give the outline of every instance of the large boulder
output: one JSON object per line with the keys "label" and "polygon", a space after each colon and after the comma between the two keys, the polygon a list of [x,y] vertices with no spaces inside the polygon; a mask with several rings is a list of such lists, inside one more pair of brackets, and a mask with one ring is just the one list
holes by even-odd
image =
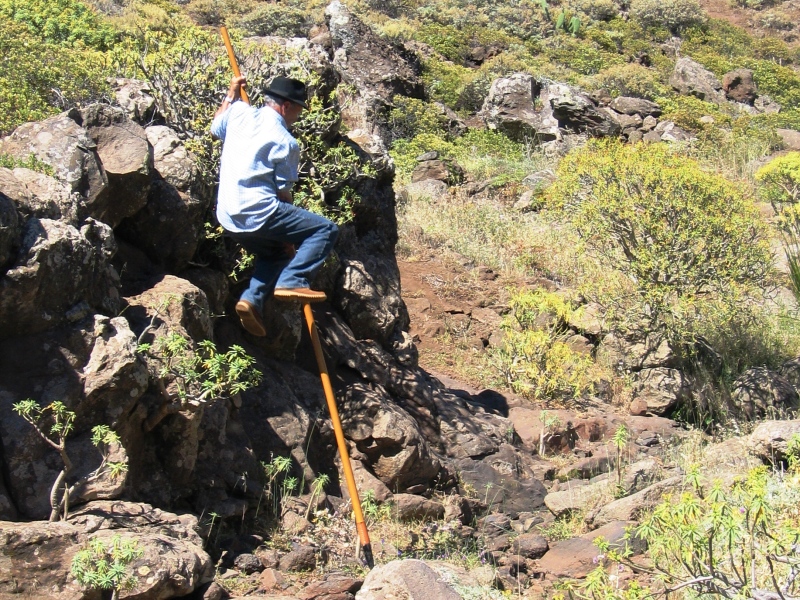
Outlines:
{"label": "large boulder", "polygon": [[736,411],[741,415],[751,419],[780,414],[785,411],[793,411],[800,408],[800,398],[797,391],[787,379],[779,374],[765,367],[755,367],[748,370],[735,380],[732,387],[731,400]]}
{"label": "large boulder", "polygon": [[599,529],[577,537],[554,543],[539,561],[539,571],[559,577],[582,578],[597,567],[600,551],[594,543],[595,539],[602,536],[615,550],[623,551],[628,547],[634,555],[639,554],[645,549],[642,542],[635,538],[631,540],[627,540],[626,529],[631,523],[624,521],[614,521]]}
{"label": "large boulder", "polygon": [[758,95],[757,88],[753,78],[753,71],[745,68],[741,68],[728,72],[723,76],[722,87],[727,99],[733,101],[752,105]]}
{"label": "large boulder", "polygon": [[560,141],[565,133],[585,133],[591,136],[612,136],[620,133],[620,126],[612,114],[601,109],[593,99],[576,88],[561,83],[539,80],[528,74],[518,73],[507,77],[499,78],[493,82],[480,114],[490,129],[497,129],[516,139],[530,138],[540,141]]}
{"label": "large boulder", "polygon": [[134,215],[124,220],[117,229],[118,236],[144,252],[152,262],[175,272],[179,271],[187,265],[194,255],[203,231],[203,223],[207,202],[189,193],[182,192],[163,179],[155,179],[149,189],[146,205]]}
{"label": "large boulder", "polygon": [[[60,220],[74,226],[79,226],[84,200],[77,192],[73,192],[67,185],[48,175],[25,168],[15,168],[11,173],[19,186],[22,193],[14,197],[20,215],[25,219],[32,217]],[[8,182],[8,178],[0,172],[0,185],[4,185]]]}
{"label": "large boulder", "polygon": [[423,561],[414,559],[396,560],[371,570],[365,579],[363,585],[356,595],[356,600],[389,600],[395,598],[402,598],[406,600],[428,600],[434,598],[438,600],[459,600],[463,597],[458,593],[439,575]]}
{"label": "large boulder", "polygon": [[361,128],[380,135],[385,142],[389,142],[389,132],[384,123],[394,95],[400,95],[424,99],[424,89],[420,76],[420,66],[417,58],[402,48],[394,45],[378,36],[365,24],[356,17],[339,0],[335,0],[328,5],[325,14],[334,50],[333,63],[345,83],[349,84],[356,90],[355,97],[343,111],[344,122],[352,129]]}
{"label": "large boulder", "polygon": [[657,103],[645,99],[633,97],[621,96],[612,100],[609,106],[616,112],[626,115],[638,115],[642,117],[652,116],[657,117],[661,115],[662,109]]}
{"label": "large boulder", "polygon": [[784,145],[787,150],[796,151],[800,151],[800,131],[778,128],[776,132],[782,140]]}
{"label": "large boulder", "polygon": [[196,163],[175,131],[166,126],[154,125],[145,129],[147,140],[153,148],[153,160],[155,169],[164,180],[178,190],[184,192],[188,192],[194,182],[197,175]]}
{"label": "large boulder", "polygon": [[688,57],[681,57],[677,61],[669,82],[672,87],[681,94],[694,96],[702,100],[715,103],[723,102],[725,98],[722,89],[722,84],[714,74],[695,61]]}
{"label": "large boulder", "polygon": [[634,521],[661,502],[664,495],[678,491],[684,483],[682,476],[674,476],[656,483],[634,494],[613,501],[593,511],[585,517],[585,521],[592,528],[600,528],[614,522],[623,521]]}
{"label": "large boulder", "polygon": [[80,119],[80,114],[75,110],[48,118],[43,121],[23,124],[4,140],[0,146],[0,153],[8,154],[20,160],[26,160],[32,154],[39,160],[53,167],[55,178],[68,185],[71,191],[79,193],[85,197],[88,211],[91,216],[98,217],[105,213],[108,200],[108,180],[97,152],[97,147],[94,141],[75,119]]}
{"label": "large boulder", "polygon": [[101,464],[102,456],[91,440],[91,428],[96,425],[108,425],[122,437],[123,448],[112,448],[109,460],[126,463],[125,446],[131,447],[132,439],[139,437],[141,420],[135,416],[135,407],[148,385],[148,374],[135,353],[136,340],[124,318],[93,315],[71,326],[21,338],[0,340],[0,434],[10,496],[25,518],[46,518],[49,514],[49,491],[63,465],[58,454],[39,437],[34,428],[12,411],[12,405],[26,398],[34,398],[42,407],[58,400],[75,412],[74,430],[67,440],[67,452],[74,466],[67,483],[77,485],[71,504],[99,497],[118,497],[126,477],[114,477],[106,470],[95,472]]}
{"label": "large boulder", "polygon": [[425,490],[440,473],[442,465],[427,443],[418,423],[405,411],[396,405],[387,395],[364,384],[356,383],[349,386],[340,402],[342,423],[348,438],[354,442],[359,451],[369,458],[371,468],[377,477],[392,490],[403,491],[421,484]]}
{"label": "large boulder", "polygon": [[785,421],[767,421],[759,424],[750,436],[747,444],[749,452],[763,461],[772,464],[786,460],[789,443],[795,437],[800,439],[800,419]]}
{"label": "large boulder", "polygon": [[116,273],[107,265],[107,257],[80,231],[60,221],[30,218],[23,230],[17,262],[0,281],[0,338],[35,333],[66,322],[77,320],[86,314],[85,306],[104,312],[117,313],[119,306]]}
{"label": "large boulder", "polygon": [[202,547],[202,541],[196,533],[197,518],[189,516],[179,516],[161,511],[145,504],[100,502],[87,507],[75,515],[71,521],[54,523],[38,522],[19,524],[0,521],[0,596],[19,594],[62,600],[73,600],[92,597],[83,592],[71,574],[72,558],[91,540],[102,541],[107,548],[114,535],[135,542],[141,554],[130,562],[126,570],[132,577],[133,588],[126,592],[127,597],[160,600],[186,595],[213,577],[213,563]]}
{"label": "large boulder", "polygon": [[677,405],[690,399],[692,394],[691,380],[679,370],[663,367],[642,369],[636,376],[633,395],[634,400],[641,400],[647,404],[647,412],[655,415],[662,416],[666,414]]}
{"label": "large boulder", "polygon": [[524,454],[515,452],[512,446],[506,445],[498,452],[478,460],[468,459],[453,460],[453,466],[459,475],[459,493],[466,496],[471,492],[477,493],[487,510],[501,510],[508,515],[514,517],[523,512],[535,512],[543,508],[547,490],[537,477],[532,464],[524,459]]}
{"label": "large boulder", "polygon": [[96,150],[108,180],[107,200],[92,210],[92,216],[114,228],[125,218],[135,214],[146,204],[152,168],[152,155],[144,129],[133,121],[129,120],[122,109],[103,104],[93,104],[81,110],[79,123],[87,132],[96,145]]}

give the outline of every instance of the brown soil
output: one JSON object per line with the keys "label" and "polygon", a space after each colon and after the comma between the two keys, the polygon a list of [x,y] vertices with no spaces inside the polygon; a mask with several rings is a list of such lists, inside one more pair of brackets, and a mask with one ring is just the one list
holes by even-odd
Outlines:
{"label": "brown soil", "polygon": [[411,321],[410,331],[420,353],[420,367],[433,374],[469,384],[477,389],[503,386],[485,368],[483,355],[492,342],[502,317],[509,309],[509,290],[520,286],[523,282],[503,276],[486,267],[444,258],[431,252],[420,258],[398,261],[403,289],[402,296],[408,308]]}
{"label": "brown soil", "polygon": [[[744,29],[750,34],[757,38],[770,37],[776,37],[785,41],[793,46],[800,46],[800,30],[797,25],[800,21],[800,0],[777,1],[759,10],[741,7],[735,4],[734,0],[699,0],[701,5],[711,18],[724,20]],[[766,11],[777,11],[786,15],[790,22],[795,24],[792,29],[785,31],[777,31],[765,28],[760,23]]]}

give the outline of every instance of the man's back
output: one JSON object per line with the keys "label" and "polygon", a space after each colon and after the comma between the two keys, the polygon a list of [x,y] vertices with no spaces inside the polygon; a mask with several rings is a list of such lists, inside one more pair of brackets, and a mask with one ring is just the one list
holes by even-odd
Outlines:
{"label": "man's back", "polygon": [[299,147],[296,140],[288,131],[284,119],[274,109],[267,107],[256,109],[242,102],[236,102],[226,111],[214,119],[211,128],[211,133],[223,141],[217,211],[217,219],[226,230],[237,232],[256,231],[276,209],[278,190],[290,190],[297,179],[299,160]]}

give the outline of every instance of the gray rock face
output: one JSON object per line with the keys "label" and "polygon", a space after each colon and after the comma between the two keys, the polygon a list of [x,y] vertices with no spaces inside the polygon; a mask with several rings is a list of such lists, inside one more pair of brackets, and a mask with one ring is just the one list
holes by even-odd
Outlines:
{"label": "gray rock face", "polygon": [[422,561],[414,559],[392,561],[374,569],[366,577],[363,585],[356,595],[356,600],[390,600],[403,598],[405,600],[429,600],[435,598],[439,600],[460,600],[461,596],[451,587],[432,569]]}
{"label": "gray rock face", "polygon": [[755,100],[753,104],[756,111],[763,114],[773,114],[781,112],[781,105],[774,101],[767,95],[760,95]]}
{"label": "gray rock face", "polygon": [[150,126],[145,130],[147,139],[153,149],[153,160],[155,169],[164,180],[178,190],[184,192],[188,192],[196,177],[196,164],[178,136],[173,130],[165,126]]}
{"label": "gray rock face", "polygon": [[794,436],[800,436],[800,419],[785,421],[767,421],[759,424],[750,436],[747,444],[749,452],[767,463],[772,464],[786,459],[787,450],[789,442]]}
{"label": "gray rock face", "polygon": [[795,410],[800,407],[800,399],[796,390],[787,379],[765,367],[754,367],[744,373],[734,381],[731,396],[731,400],[736,410],[744,416],[750,419],[773,415],[785,410]]}
{"label": "gray rock face", "polygon": [[106,258],[75,228],[60,221],[33,218],[28,220],[22,234],[18,260],[0,281],[0,337],[33,334],[70,320],[69,310],[82,302],[101,311],[116,312],[119,300],[115,275],[106,262]]}
{"label": "gray rock face", "polygon": [[733,101],[752,105],[758,95],[756,86],[753,77],[753,72],[749,69],[741,68],[728,72],[723,76],[722,87],[727,99]]}
{"label": "gray rock face", "polygon": [[494,81],[480,114],[490,129],[498,129],[516,139],[531,138],[542,142],[561,141],[566,133],[583,133],[593,136],[610,136],[619,134],[621,129],[614,116],[600,109],[592,98],[576,89],[564,84],[546,81],[541,82],[527,74],[518,73]]}
{"label": "gray rock face", "polygon": [[627,115],[637,115],[643,117],[651,116],[656,117],[660,116],[662,111],[660,106],[654,102],[640,98],[621,96],[612,100],[609,106],[616,112]]}
{"label": "gray rock face", "polygon": [[82,127],[78,125],[74,119],[80,117],[77,112],[69,112],[51,117],[43,121],[21,125],[10,135],[3,140],[0,152],[25,160],[32,154],[42,161],[53,167],[56,179],[68,185],[71,191],[80,193],[85,197],[88,211],[91,216],[103,215],[108,193],[108,180],[97,152],[96,144]]}
{"label": "gray rock face", "polygon": [[143,128],[127,118],[122,109],[102,104],[92,104],[80,112],[80,122],[96,145],[96,150],[108,180],[108,187],[105,201],[92,206],[92,216],[114,228],[125,218],[135,214],[146,204],[152,166],[152,158],[146,135]]}
{"label": "gray rock face", "polygon": [[634,398],[646,402],[648,412],[656,415],[662,416],[679,403],[688,400],[691,396],[691,384],[687,377],[679,370],[661,367],[649,369],[644,369],[638,373],[634,391]]}
{"label": "gray rock face", "polygon": [[722,84],[713,74],[698,63],[687,57],[678,58],[674,71],[670,78],[670,85],[678,92],[685,95],[692,95],[702,100],[717,103],[724,101],[724,96],[722,92]]}

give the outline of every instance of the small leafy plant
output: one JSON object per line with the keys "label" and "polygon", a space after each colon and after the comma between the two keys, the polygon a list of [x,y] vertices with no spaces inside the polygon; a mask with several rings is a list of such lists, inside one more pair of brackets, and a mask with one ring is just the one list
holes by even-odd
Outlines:
{"label": "small leafy plant", "polygon": [[[67,437],[72,433],[76,414],[67,408],[64,403],[57,401],[43,407],[30,398],[13,405],[13,410],[34,427],[38,435],[52,448],[57,451],[64,465],[51,488],[50,497],[51,512],[49,521],[66,520],[69,514],[70,500],[77,485],[68,486],[67,479],[73,469],[73,464],[67,452],[66,445]],[[127,471],[127,463],[108,460],[111,446],[121,443],[119,436],[106,425],[97,425],[92,430],[92,442],[101,453],[102,461],[98,468],[78,482],[85,483],[99,477],[108,472],[112,478],[122,477]],[[49,432],[47,426],[48,421],[50,423]]]}
{"label": "small leafy plant", "polygon": [[247,354],[241,346],[234,345],[224,352],[219,352],[211,340],[200,341],[196,350],[192,350],[188,339],[176,333],[158,338],[154,343],[140,343],[137,351],[153,359],[150,367],[156,377],[158,386],[164,400],[157,410],[149,416],[144,425],[145,431],[150,431],[167,416],[183,410],[195,411],[217,400],[233,397],[259,384],[262,374],[255,366],[255,359]]}
{"label": "small leafy plant", "polygon": [[103,540],[96,538],[89,541],[84,549],[80,550],[72,560],[71,572],[79,584],[87,588],[112,591],[112,600],[117,600],[121,590],[132,589],[137,583],[136,578],[127,570],[130,563],[141,556],[143,551],[135,540],[125,539],[118,535],[114,535],[106,544]]}

